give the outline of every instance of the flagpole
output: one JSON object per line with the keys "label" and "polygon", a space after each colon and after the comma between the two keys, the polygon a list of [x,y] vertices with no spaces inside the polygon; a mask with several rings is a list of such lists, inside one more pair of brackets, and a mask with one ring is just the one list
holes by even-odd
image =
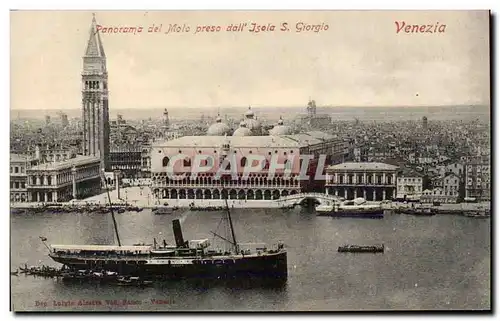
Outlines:
{"label": "flagpole", "polygon": [[40,236],[39,238],[40,238],[42,242],[49,251],[50,253],[51,251],[50,247],[44,242],[47,240],[45,237]]}

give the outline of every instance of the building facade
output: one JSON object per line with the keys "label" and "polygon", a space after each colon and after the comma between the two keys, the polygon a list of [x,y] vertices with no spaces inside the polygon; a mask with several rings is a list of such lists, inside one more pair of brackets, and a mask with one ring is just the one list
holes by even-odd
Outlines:
{"label": "building facade", "polygon": [[80,199],[99,194],[101,190],[101,180],[100,159],[92,156],[79,156],[72,159],[59,162],[47,163],[36,165],[27,170],[27,194],[29,202],[66,202],[72,199]]}
{"label": "building facade", "polygon": [[490,158],[489,154],[484,156],[476,157],[468,161],[466,165],[466,171],[465,194],[466,199],[474,199],[480,201],[487,201],[491,200],[491,177]]}
{"label": "building facade", "polygon": [[37,164],[37,160],[29,155],[14,154],[10,154],[10,202],[28,202],[27,177],[27,170],[33,166]]}
{"label": "building facade", "polygon": [[108,95],[108,76],[106,64],[106,58],[102,42],[98,31],[95,17],[93,17],[89,38],[83,59],[82,84],[82,97],[83,155],[86,155],[100,158],[102,169],[109,170],[109,139],[110,133],[109,118]]}
{"label": "building facade", "polygon": [[437,167],[440,175],[444,176],[449,173],[453,173],[462,179],[463,177],[464,171],[464,167],[462,164],[458,163],[451,163],[453,164],[443,165],[438,165]]}
{"label": "building facade", "polygon": [[[309,185],[307,179],[302,180],[300,176],[302,164],[300,156],[305,154],[319,156],[322,152],[331,159],[342,157],[343,144],[334,137],[326,134],[318,133],[307,133],[298,135],[263,136],[187,136],[172,140],[156,143],[152,146],[151,155],[151,175],[153,192],[156,197],[162,199],[222,199],[226,196],[230,199],[255,200],[270,200],[306,191]],[[211,167],[209,171],[192,176],[197,162],[202,162],[203,155],[214,156],[201,165]],[[313,178],[316,171],[315,162],[314,158],[308,163],[307,175]],[[265,157],[264,162],[259,170],[255,169],[258,165],[252,161],[252,156]],[[170,162],[180,154],[186,155],[186,159]],[[233,175],[225,174],[218,176],[217,173],[227,173],[232,170]],[[168,175],[167,170],[172,167],[172,175]],[[275,175],[269,175],[274,170]],[[324,179],[322,183],[324,189]]]}
{"label": "building facade", "polygon": [[397,190],[396,198],[399,200],[420,200],[423,190],[423,175],[417,172],[413,171],[403,171],[398,173],[396,190]]}
{"label": "building facade", "polygon": [[124,178],[140,178],[143,176],[142,171],[142,148],[139,146],[122,146],[116,147],[110,151],[109,163],[111,171],[120,170]]}
{"label": "building facade", "polygon": [[[267,136],[256,137],[252,136],[234,137],[208,136],[186,136],[181,138],[153,145],[151,163],[152,188],[155,196],[160,199],[222,199],[226,198],[248,200],[277,199],[282,196],[299,193],[301,189],[301,183],[298,177],[300,171],[298,158],[299,154],[299,147],[297,143],[284,138]],[[254,166],[246,163],[250,154],[263,155],[266,159],[266,163],[260,171],[251,172],[248,176],[244,175],[245,166]],[[208,155],[213,156],[213,164],[205,163],[204,166],[212,166],[210,171],[196,175],[192,175],[196,155]],[[285,176],[285,170],[276,170],[276,175],[272,178],[268,175],[270,160],[274,155],[282,165],[288,162],[287,172]],[[179,154],[186,155],[185,159],[172,164],[171,159]],[[169,165],[173,167],[173,177],[169,177],[166,171]],[[232,171],[235,175],[227,174],[217,176],[217,172],[221,173]],[[231,169],[231,165],[237,167]]]}
{"label": "building facade", "polygon": [[357,163],[353,162],[349,162],[336,165],[329,166],[326,171],[326,193],[335,195],[349,199],[353,199],[361,196],[367,200],[374,201],[392,199],[396,197],[397,171],[398,167],[390,164],[370,162]]}
{"label": "building facade", "polygon": [[449,200],[452,202],[456,202],[458,198],[459,194],[460,182],[461,181],[459,176],[453,173],[450,173],[443,178],[443,189],[444,195],[448,196],[449,198],[453,198],[455,199],[453,201]]}
{"label": "building facade", "polygon": [[456,203],[457,199],[457,197],[446,195],[445,191],[444,193],[444,188],[440,187],[438,187],[431,189],[427,189],[422,192],[422,195],[420,201],[423,203],[435,203],[433,202],[442,203]]}
{"label": "building facade", "polygon": [[39,161],[39,163],[52,162],[58,162],[74,158],[77,154],[78,149],[70,147],[64,148],[59,148],[55,147],[51,148],[47,145],[44,149],[37,145],[34,152],[29,152],[31,156]]}

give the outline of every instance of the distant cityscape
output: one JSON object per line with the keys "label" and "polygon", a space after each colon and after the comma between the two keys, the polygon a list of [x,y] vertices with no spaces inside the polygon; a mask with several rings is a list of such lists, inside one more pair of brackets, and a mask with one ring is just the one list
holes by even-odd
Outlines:
{"label": "distant cityscape", "polygon": [[[368,200],[406,200],[453,203],[468,201],[489,201],[491,197],[491,147],[489,106],[423,107],[401,108],[363,107],[322,107],[312,98],[301,108],[261,108],[204,110],[198,109],[158,109],[153,111],[129,110],[123,112],[137,117],[128,118],[118,112],[112,119],[113,102],[108,100],[108,76],[103,45],[94,18],[85,54],[82,75],[82,106],[77,115],[70,115],[74,110],[31,114],[24,111],[11,111],[10,166],[10,195],[12,203],[55,203],[87,198],[118,186],[140,185],[149,187],[156,200],[177,199],[213,199],[276,200],[292,194],[312,192],[340,195],[348,199],[363,197]],[[326,180],[296,180],[297,169],[292,169],[291,177],[279,176],[268,182],[266,177],[268,168],[246,180],[240,175],[248,156],[253,153],[268,155],[326,155]],[[241,166],[238,178],[216,178],[208,174],[197,180],[171,180],[164,174],[170,158],[182,151],[192,155],[208,153],[217,155],[221,162],[225,155],[234,152]],[[192,159],[186,159],[178,173],[190,173]],[[313,161],[308,171],[314,172],[318,164]]]}

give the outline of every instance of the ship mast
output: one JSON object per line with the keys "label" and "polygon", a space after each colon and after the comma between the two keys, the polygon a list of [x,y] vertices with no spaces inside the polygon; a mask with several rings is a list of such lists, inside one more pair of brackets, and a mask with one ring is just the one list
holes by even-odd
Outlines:
{"label": "ship mast", "polygon": [[[118,231],[118,229],[114,213],[110,195],[109,190],[105,177],[102,177],[103,181],[104,179],[104,184],[107,192],[108,202],[109,200],[110,209],[114,227],[115,233],[117,238],[118,246],[121,246],[121,243]],[[104,174],[104,169],[103,172]]]}
{"label": "ship mast", "polygon": [[234,246],[235,254],[238,254],[239,250],[234,231],[231,215],[227,199],[227,194],[225,198],[224,198],[229,221],[232,237],[232,242]]}

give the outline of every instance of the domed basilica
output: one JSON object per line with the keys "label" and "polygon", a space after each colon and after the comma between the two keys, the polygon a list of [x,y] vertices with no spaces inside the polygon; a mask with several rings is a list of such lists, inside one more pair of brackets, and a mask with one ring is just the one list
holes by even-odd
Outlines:
{"label": "domed basilica", "polygon": [[[278,122],[268,133],[264,131],[262,125],[256,118],[253,111],[250,106],[245,113],[244,118],[240,123],[238,128],[232,134],[232,136],[264,136],[268,134],[274,136],[292,135],[292,129],[288,126],[284,125],[284,122],[281,116]],[[210,126],[207,132],[207,136],[230,136],[232,131],[230,127],[225,123],[223,122],[219,114],[218,115],[215,123]]]}

